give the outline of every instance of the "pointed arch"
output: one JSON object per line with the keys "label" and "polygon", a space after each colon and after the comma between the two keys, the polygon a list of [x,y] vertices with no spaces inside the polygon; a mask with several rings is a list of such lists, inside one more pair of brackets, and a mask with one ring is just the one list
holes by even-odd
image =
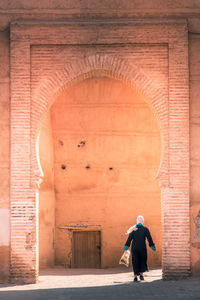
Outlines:
{"label": "pointed arch", "polygon": [[34,91],[32,97],[31,125],[32,133],[32,159],[31,157],[32,175],[31,180],[32,186],[37,186],[40,184],[42,175],[40,164],[37,153],[38,152],[37,145],[38,145],[37,140],[39,132],[40,124],[44,114],[48,112],[56,97],[65,89],[75,83],[95,76],[105,76],[122,81],[130,86],[134,86],[139,93],[144,95],[149,105],[157,118],[160,127],[162,146],[162,152],[159,170],[157,176],[159,178],[161,186],[168,186],[168,109],[167,102],[162,92],[148,76],[140,69],[134,65],[132,65],[121,59],[116,56],[101,55],[97,55],[89,56],[71,63],[64,65],[62,69],[54,73],[54,75],[48,78],[41,80]]}

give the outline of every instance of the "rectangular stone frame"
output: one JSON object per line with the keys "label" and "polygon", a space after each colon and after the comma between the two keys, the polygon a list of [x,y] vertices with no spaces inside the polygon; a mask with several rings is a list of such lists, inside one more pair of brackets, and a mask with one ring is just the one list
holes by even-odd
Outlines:
{"label": "rectangular stone frame", "polygon": [[188,51],[188,32],[186,20],[131,20],[127,19],[111,20],[72,20],[52,22],[32,21],[16,21],[11,24],[11,45],[10,52],[11,74],[11,161],[10,197],[11,221],[11,281],[18,282],[32,283],[37,282],[39,269],[38,258],[38,187],[32,184],[31,175],[31,158],[32,154],[31,141],[32,136],[31,117],[38,118],[31,115],[31,66],[30,53],[32,45],[107,44],[117,43],[122,44],[130,43],[159,44],[164,43],[168,45],[169,53],[169,78],[168,121],[167,127],[169,139],[168,146],[168,168],[166,174],[168,184],[161,184],[163,247],[162,265],[164,278],[179,276],[188,276],[190,272],[190,230],[189,207],[189,114]]}

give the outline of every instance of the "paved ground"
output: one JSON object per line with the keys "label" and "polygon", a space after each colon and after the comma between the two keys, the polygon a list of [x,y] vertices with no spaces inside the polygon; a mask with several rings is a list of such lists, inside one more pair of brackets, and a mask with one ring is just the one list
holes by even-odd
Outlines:
{"label": "paved ground", "polygon": [[143,282],[133,283],[133,276],[131,270],[123,267],[116,269],[92,270],[87,270],[73,269],[69,270],[65,269],[53,269],[42,271],[40,275],[40,281],[38,284],[20,285],[15,286],[10,284],[6,285],[0,284],[0,300],[9,300],[13,299],[18,300],[47,300],[54,300],[101,300],[128,300],[132,299],[145,300],[180,300],[178,299],[187,300],[191,299],[200,300],[200,278],[191,278],[186,280],[172,281],[162,281],[161,276],[161,270],[152,270],[145,274],[145,281]]}

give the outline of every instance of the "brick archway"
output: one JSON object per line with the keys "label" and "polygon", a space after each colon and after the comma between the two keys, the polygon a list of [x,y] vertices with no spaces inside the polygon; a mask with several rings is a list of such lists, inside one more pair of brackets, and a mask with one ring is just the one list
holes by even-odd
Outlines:
{"label": "brick archway", "polygon": [[69,86],[79,81],[95,76],[107,76],[121,81],[131,86],[135,86],[138,91],[145,96],[145,98],[156,117],[160,126],[162,146],[162,152],[160,166],[157,175],[160,181],[161,187],[168,186],[168,108],[166,100],[161,90],[157,88],[151,79],[140,69],[135,66],[129,64],[124,60],[120,59],[117,57],[109,57],[106,55],[94,55],[77,61],[73,63],[65,65],[61,70],[56,72],[54,75],[39,82],[37,87],[34,92],[32,99],[32,112],[31,116],[32,124],[32,160],[31,164],[32,168],[32,172],[31,183],[33,187],[39,185],[43,175],[38,158],[37,151],[35,151],[35,145],[37,145],[38,135],[40,125],[42,117],[49,109],[57,95]]}
{"label": "brick archway", "polygon": [[[36,141],[38,129],[42,116],[49,108],[55,96],[63,86],[69,85],[77,80],[81,80],[99,72],[136,86],[147,98],[159,121],[162,137],[162,156],[159,174],[161,189],[163,235],[163,254],[162,258],[163,270],[163,277],[186,276],[190,275],[190,229],[189,206],[189,109],[188,76],[188,31],[186,22],[182,20],[159,21],[159,20],[114,20],[92,20],[82,21],[73,20],[62,22],[56,22],[49,27],[47,22],[14,22],[11,26],[11,118],[11,156],[10,189],[11,233],[11,281],[36,282],[38,278],[38,186],[41,174],[37,160]],[[108,44],[110,48],[115,43],[122,45],[129,44],[157,44],[167,45],[168,78],[168,98],[164,97],[160,86],[143,73],[141,69],[114,55],[94,55],[77,60],[70,64],[66,64],[52,76],[48,76],[35,84],[31,77],[31,50],[33,45],[98,45]]]}

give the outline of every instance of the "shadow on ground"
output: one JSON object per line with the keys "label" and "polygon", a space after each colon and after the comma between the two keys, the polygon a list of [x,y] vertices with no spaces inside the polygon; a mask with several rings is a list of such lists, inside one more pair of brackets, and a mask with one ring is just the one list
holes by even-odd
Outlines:
{"label": "shadow on ground", "polygon": [[197,285],[197,282],[193,280],[171,281],[165,282],[167,281],[158,280],[151,282],[137,282],[139,283],[128,282],[124,284],[109,286],[94,287],[76,288],[57,288],[49,287],[49,289],[30,290],[10,291],[0,291],[0,300],[9,300],[13,299],[24,300],[36,300],[40,299],[47,300],[45,299],[51,300],[55,299],[60,300],[79,300],[77,299],[85,300],[89,300],[110,299],[108,300],[117,299],[129,300],[132,299],[155,299],[163,300],[169,299],[173,300],[174,299],[191,299],[195,300],[200,299],[200,289],[199,280]]}
{"label": "shadow on ground", "polygon": [[134,283],[131,269],[125,269],[92,270],[79,269],[74,270],[58,269],[45,270],[41,272],[40,281],[38,284],[21,285],[0,285],[0,300],[10,300],[14,299],[21,300],[47,300],[45,299],[52,300],[101,300],[128,300],[132,299],[137,300],[157,300],[155,299],[164,300],[190,300],[200,300],[200,279],[193,278],[175,281],[163,281],[161,278],[161,270],[152,270],[148,273],[145,274],[145,281]]}

